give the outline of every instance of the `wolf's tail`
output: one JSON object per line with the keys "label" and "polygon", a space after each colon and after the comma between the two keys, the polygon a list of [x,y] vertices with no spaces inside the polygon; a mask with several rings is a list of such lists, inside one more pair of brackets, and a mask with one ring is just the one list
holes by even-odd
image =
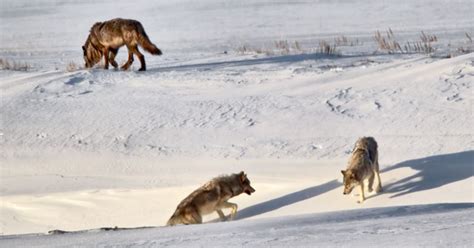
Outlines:
{"label": "wolf's tail", "polygon": [[143,27],[141,27],[139,31],[138,41],[139,45],[145,49],[148,52],[154,55],[162,55],[162,51],[154,44],[150,41]]}

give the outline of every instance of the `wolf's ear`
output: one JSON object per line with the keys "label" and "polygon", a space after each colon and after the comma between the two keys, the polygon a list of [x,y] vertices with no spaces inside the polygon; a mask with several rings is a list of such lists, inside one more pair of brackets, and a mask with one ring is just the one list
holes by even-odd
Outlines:
{"label": "wolf's ear", "polygon": [[244,171],[241,171],[239,174],[240,180],[243,181],[246,179],[246,175]]}
{"label": "wolf's ear", "polygon": [[345,171],[343,170],[341,170],[342,175],[345,175]]}

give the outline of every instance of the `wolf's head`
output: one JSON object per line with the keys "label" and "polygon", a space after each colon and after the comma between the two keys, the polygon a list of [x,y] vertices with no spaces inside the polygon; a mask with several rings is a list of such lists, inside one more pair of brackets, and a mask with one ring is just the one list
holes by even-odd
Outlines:
{"label": "wolf's head", "polygon": [[350,170],[343,171],[345,170],[341,170],[341,172],[343,175],[343,182],[344,188],[343,195],[350,194],[355,186],[359,185],[359,181],[355,172],[349,169]]}
{"label": "wolf's head", "polygon": [[85,59],[85,66],[86,68],[90,68],[92,67],[99,62],[102,56],[102,51],[94,46],[91,42],[90,39],[90,34],[85,44],[82,46],[84,61]]}
{"label": "wolf's head", "polygon": [[239,176],[239,179],[243,192],[248,193],[246,194],[250,195],[255,192],[255,190],[250,184],[250,180],[248,179],[246,174],[242,171],[241,171],[238,176]]}

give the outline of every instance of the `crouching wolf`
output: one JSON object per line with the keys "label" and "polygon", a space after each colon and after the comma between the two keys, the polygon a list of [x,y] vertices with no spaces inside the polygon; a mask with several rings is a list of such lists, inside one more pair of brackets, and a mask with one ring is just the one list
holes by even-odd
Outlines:
{"label": "crouching wolf", "polygon": [[355,186],[360,186],[360,198],[359,203],[361,203],[365,200],[364,189],[364,180],[368,178],[368,188],[369,192],[373,192],[373,185],[375,176],[377,176],[378,185],[375,190],[377,193],[382,191],[382,188],[379,171],[378,154],[378,148],[375,139],[371,137],[364,137],[357,140],[354,147],[347,169],[342,171],[344,188],[343,194],[350,194]]}
{"label": "crouching wolf", "polygon": [[95,23],[92,27],[84,46],[82,46],[85,63],[85,68],[90,68],[100,61],[103,55],[105,62],[104,70],[109,68],[109,61],[116,69],[118,66],[115,57],[120,47],[126,45],[128,49],[128,60],[121,68],[126,71],[133,62],[133,53],[139,58],[141,65],[140,71],[145,71],[146,67],[144,55],[138,50],[138,44],[145,49],[145,50],[154,55],[160,55],[162,54],[161,50],[154,45],[149,39],[141,23],[135,20],[117,18],[108,21]]}
{"label": "crouching wolf", "polygon": [[246,175],[243,171],[239,173],[226,176],[221,176],[213,179],[196,190],[179,203],[174,213],[166,224],[169,226],[180,224],[201,224],[203,215],[209,214],[216,210],[221,220],[227,220],[222,210],[224,208],[231,208],[231,213],[229,219],[232,220],[237,212],[237,204],[228,202],[229,199],[245,192],[249,195],[256,191],[250,184],[250,182]]}

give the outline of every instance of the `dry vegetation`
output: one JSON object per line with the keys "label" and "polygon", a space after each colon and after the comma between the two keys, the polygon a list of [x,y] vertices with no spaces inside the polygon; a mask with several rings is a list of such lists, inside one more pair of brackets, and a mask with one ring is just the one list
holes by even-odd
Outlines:
{"label": "dry vegetation", "polygon": [[437,36],[432,34],[428,34],[422,31],[418,41],[412,41],[414,42],[407,41],[403,47],[399,43],[396,38],[393,31],[389,28],[385,33],[387,34],[383,35],[380,31],[376,31],[374,38],[377,44],[379,50],[387,51],[389,53],[432,53],[436,50],[433,47],[433,43],[436,43],[438,40]]}
{"label": "dry vegetation", "polygon": [[[291,42],[287,40],[277,40],[272,43],[272,45],[263,46],[260,48],[256,48],[246,44],[241,46],[236,49],[236,52],[240,54],[257,54],[274,55],[278,55],[303,54],[309,52],[315,52],[315,48],[303,48],[299,41],[295,41]],[[321,40],[317,49],[316,49],[318,53],[326,54],[331,55],[337,54],[337,48],[336,41],[332,44],[324,40]],[[345,42],[350,42],[346,40]]]}
{"label": "dry vegetation", "polygon": [[27,71],[31,69],[31,67],[28,63],[24,62],[18,62],[0,58],[0,70],[4,70],[21,71]]}
{"label": "dry vegetation", "polygon": [[241,46],[236,49],[237,53],[242,54],[254,54],[277,55],[283,55],[296,54],[300,54],[304,52],[299,42],[298,41],[290,42],[287,40],[278,40],[274,41],[272,45],[264,45],[259,48],[253,47],[247,44]]}
{"label": "dry vegetation", "polygon": [[332,45],[327,42],[328,41],[323,40],[319,42],[319,53],[328,55],[332,55],[337,54],[336,43],[332,44]]}
{"label": "dry vegetation", "polygon": [[[467,39],[467,41],[461,46],[456,49],[457,54],[458,53],[465,54],[469,53],[474,52],[473,40],[472,39],[471,35],[466,32],[465,35]],[[454,56],[452,53],[450,56]]]}
{"label": "dry vegetation", "polygon": [[471,37],[466,31],[465,35],[469,42],[472,43],[473,42]]}
{"label": "dry vegetation", "polygon": [[[351,39],[343,35],[335,37],[332,43],[325,40],[320,40],[317,46],[303,48],[303,47],[299,41],[277,40],[263,45],[259,48],[245,44],[237,48],[236,51],[239,54],[253,54],[276,55],[289,55],[309,53],[318,53],[328,55],[339,55],[340,53],[339,48],[350,52],[351,47],[365,45],[357,39]],[[431,34],[421,31],[417,39],[413,41],[406,41],[402,43],[398,40],[396,35],[390,27],[384,32],[376,31],[373,38],[374,38],[378,51],[386,52],[390,54],[398,53],[402,54],[407,53],[413,53],[434,54],[437,50],[435,45],[438,41],[438,37],[434,34]],[[473,41],[471,35],[466,32],[465,34],[467,41],[461,46],[456,49],[457,53],[468,53],[473,52]]]}
{"label": "dry vegetation", "polygon": [[389,28],[386,32],[386,36],[382,35],[380,31],[376,30],[374,38],[378,45],[378,48],[382,50],[388,51],[388,53],[393,53],[397,51],[403,52],[399,43],[395,38],[392,30]]}
{"label": "dry vegetation", "polygon": [[73,72],[79,70],[80,68],[76,63],[71,61],[71,62],[68,63],[66,67],[66,71],[69,72]]}
{"label": "dry vegetation", "polygon": [[354,40],[349,39],[347,36],[341,35],[341,36],[334,38],[334,42],[335,46],[357,46],[364,45],[358,39]]}

